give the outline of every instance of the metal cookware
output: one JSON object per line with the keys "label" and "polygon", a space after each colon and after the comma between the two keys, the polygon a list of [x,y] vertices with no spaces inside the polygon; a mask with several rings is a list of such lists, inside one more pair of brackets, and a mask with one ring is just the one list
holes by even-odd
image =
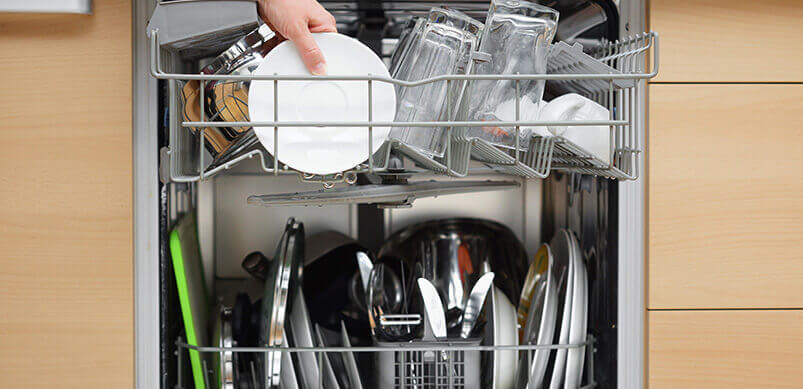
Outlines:
{"label": "metal cookware", "polygon": [[448,325],[451,329],[460,323],[470,290],[482,274],[483,262],[487,262],[494,275],[494,284],[503,291],[510,301],[518,301],[528,261],[526,252],[522,244],[510,229],[499,223],[480,219],[459,218],[429,221],[411,226],[395,233],[389,238],[379,251],[379,258],[390,256],[400,259],[412,269],[419,262],[422,267],[422,276],[433,283],[444,301]]}
{"label": "metal cookware", "polygon": [[265,255],[258,251],[256,251],[248,254],[243,260],[241,265],[243,269],[255,278],[261,281],[265,281],[269,265],[269,259]]}
{"label": "metal cookware", "polygon": [[[270,263],[266,279],[264,293],[262,300],[259,334],[259,346],[278,347],[283,344],[285,336],[285,323],[288,301],[292,301],[290,290],[290,285],[297,285],[300,281],[301,260],[304,256],[304,229],[303,224],[290,217],[286,225],[285,230],[278,244],[274,258]],[[266,387],[278,386],[280,381],[281,359],[281,352],[258,353],[258,363],[263,381]]]}
{"label": "metal cookware", "polygon": [[[242,38],[214,59],[200,71],[204,74],[250,75],[274,47],[280,43],[281,39],[265,25],[262,25]],[[248,81],[214,80],[205,84],[204,95],[205,99],[204,103],[207,119],[214,121],[248,121]],[[218,166],[252,148],[258,144],[255,134],[246,127],[208,127],[204,132],[206,147],[214,159],[210,167]],[[200,97],[198,81],[189,81],[182,88],[182,97],[184,106],[183,115],[185,120],[199,122],[202,118],[199,102]],[[199,133],[199,128],[193,130]]]}
{"label": "metal cookware", "polygon": [[344,321],[354,335],[367,337],[368,329],[365,313],[365,301],[362,283],[359,279],[359,268],[356,253],[362,253],[368,257],[368,262],[373,263],[373,254],[352,238],[335,231],[324,231],[310,236],[307,240],[307,253],[304,263],[304,290],[312,321],[331,331],[339,331],[340,322]]}
{"label": "metal cookware", "polygon": [[[222,389],[234,389],[237,379],[236,375],[237,355],[229,349],[218,353],[214,355],[217,381]],[[218,311],[218,315],[215,322],[214,338],[217,342],[217,346],[223,348],[230,348],[234,346],[232,326],[232,308],[220,305]]]}

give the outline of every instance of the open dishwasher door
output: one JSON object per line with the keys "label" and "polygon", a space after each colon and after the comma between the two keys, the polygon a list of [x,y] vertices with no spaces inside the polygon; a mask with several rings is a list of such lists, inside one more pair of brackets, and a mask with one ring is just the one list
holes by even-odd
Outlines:
{"label": "open dishwasher door", "polygon": [[[499,224],[522,244],[525,269],[543,243],[565,228],[576,237],[588,275],[588,342],[580,345],[587,353],[581,381],[583,387],[642,387],[644,366],[644,249],[643,141],[645,137],[645,96],[643,59],[657,41],[655,34],[636,35],[644,28],[643,1],[577,1],[541,2],[562,12],[564,41],[550,58],[570,61],[574,73],[553,65],[546,81],[546,96],[556,97],[579,88],[610,109],[610,119],[585,124],[612,127],[611,160],[601,160],[564,136],[536,138],[525,149],[505,150],[476,140],[456,139],[443,157],[425,156],[402,142],[393,142],[350,171],[327,176],[306,175],[281,164],[270,149],[250,142],[224,163],[217,163],[193,127],[221,125],[213,118],[183,119],[185,103],[179,95],[188,81],[224,81],[197,77],[201,68],[257,25],[254,2],[235,1],[218,16],[209,16],[227,3],[218,1],[160,2],[147,30],[154,4],[136,4],[135,151],[135,238],[137,350],[137,387],[183,387],[194,379],[186,357],[193,351],[208,355],[204,386],[217,387],[217,355],[232,363],[240,353],[266,353],[265,349],[232,346],[228,343],[188,344],[168,246],[168,233],[185,214],[195,214],[209,301],[233,305],[237,294],[247,294],[252,305],[261,297],[261,284],[242,269],[239,261],[256,251],[270,253],[277,247],[287,217],[302,221],[309,236],[331,230],[356,241],[346,251],[358,246],[374,253],[390,235],[432,220],[472,218]],[[326,289],[349,284],[351,278],[333,272],[345,266],[328,266],[333,277],[316,277],[314,291],[304,290],[314,332],[309,344],[320,360],[329,386],[343,386],[344,378],[328,372],[353,361],[366,375],[345,381],[373,383],[378,370],[374,356],[385,352],[423,365],[397,364],[408,387],[439,387],[431,380],[475,364],[487,366],[487,355],[475,359],[477,349],[499,360],[539,347],[517,350],[493,349],[499,345],[518,345],[516,337],[508,343],[487,343],[476,338],[444,344],[433,338],[403,350],[392,333],[393,342],[360,343],[358,327],[348,327],[351,319],[366,314],[357,307],[344,308],[343,327],[320,319],[321,299],[339,294]],[[483,22],[490,2],[473,0],[437,2],[321,1],[336,16],[339,32],[358,38],[389,62],[411,16],[426,17],[431,6],[449,6]],[[519,296],[492,290],[493,315],[518,305]],[[425,316],[376,315],[376,320],[406,328],[426,322]],[[456,244],[453,251],[464,272],[474,250]],[[609,80],[594,79],[597,62],[618,73]],[[282,359],[282,368],[302,372],[303,358]],[[523,119],[497,123],[498,127],[526,127]],[[428,359],[437,351],[444,355],[445,366]],[[334,347],[347,344],[355,349],[351,357]],[[248,119],[235,121],[229,128],[248,128]],[[413,265],[399,278],[407,280],[418,271]],[[539,346],[567,349],[579,346],[553,343]],[[433,277],[434,267],[420,269],[422,278]],[[386,285],[395,285],[393,276],[381,276]],[[406,296],[415,285],[402,282]],[[458,121],[433,122],[449,128]],[[484,269],[481,263],[472,264],[472,272]],[[370,182],[369,176],[393,179]],[[457,316],[446,308],[446,314],[453,322]],[[505,324],[516,334],[515,321]],[[494,376],[484,370],[479,380]],[[500,270],[495,282],[506,278]],[[309,264],[307,276],[317,271]],[[197,44],[213,36],[209,44]]]}

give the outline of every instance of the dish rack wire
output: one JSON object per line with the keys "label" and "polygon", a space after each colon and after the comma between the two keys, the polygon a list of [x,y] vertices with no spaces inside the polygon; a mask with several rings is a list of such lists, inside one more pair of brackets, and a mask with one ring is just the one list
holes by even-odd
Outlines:
{"label": "dish rack wire", "polygon": [[[149,30],[151,55],[150,70],[153,77],[169,82],[170,106],[169,146],[165,154],[169,167],[163,173],[164,179],[174,182],[193,182],[207,179],[248,159],[258,157],[262,172],[274,175],[298,173],[302,181],[321,182],[330,186],[337,182],[354,183],[357,173],[394,173],[389,164],[391,152],[400,153],[425,169],[440,174],[456,177],[467,177],[472,171],[470,160],[477,160],[503,173],[530,178],[545,178],[553,170],[589,174],[624,180],[633,180],[639,177],[641,116],[638,105],[640,81],[656,76],[659,68],[659,38],[657,33],[649,32],[607,44],[588,55],[584,53],[579,45],[571,46],[559,41],[551,46],[547,74],[479,75],[446,75],[414,81],[406,81],[373,75],[359,76],[245,75],[169,73],[162,70],[163,62],[158,29]],[[611,116],[606,120],[520,121],[518,110],[513,121],[471,121],[449,120],[402,122],[375,121],[371,119],[372,99],[368,99],[368,116],[365,121],[285,121],[278,118],[273,121],[216,121],[207,119],[204,109],[206,83],[215,81],[248,82],[257,80],[273,81],[275,91],[283,81],[357,81],[366,83],[366,95],[371,96],[375,83],[388,83],[398,87],[412,87],[439,82],[451,83],[457,81],[486,80],[506,80],[514,82],[517,90],[516,101],[520,100],[518,84],[522,81],[541,80],[561,91],[578,93],[594,100],[608,109]],[[249,128],[254,126],[274,128],[274,145],[278,145],[279,128],[317,126],[365,128],[369,146],[366,152],[366,161],[350,171],[324,176],[296,172],[280,163],[276,157],[281,150],[255,149],[206,171],[205,130],[210,127]],[[375,127],[445,127],[447,140],[444,158],[433,158],[397,140],[389,139],[373,154],[372,132]],[[542,127],[563,126],[578,127],[605,126],[609,128],[610,160],[606,162],[563,136],[533,136],[526,146],[518,144],[522,127]],[[516,144],[512,149],[502,149],[485,140],[463,136],[466,127],[489,126],[515,128]],[[179,92],[182,84],[194,80],[199,82],[201,121],[181,121]],[[652,70],[643,71],[649,55]],[[447,101],[447,112],[453,112],[452,101]]]}
{"label": "dish rack wire", "polygon": [[[593,376],[595,349],[594,345],[596,340],[593,335],[589,334],[585,343],[573,344],[517,345],[477,345],[464,342],[451,342],[447,340],[435,342],[409,343],[403,345],[361,346],[346,347],[340,346],[312,347],[226,347],[189,345],[181,336],[176,340],[177,366],[178,378],[176,389],[188,388],[184,382],[184,355],[193,352],[206,357],[201,357],[205,386],[211,388],[210,384],[216,382],[215,370],[208,361],[213,360],[212,356],[219,355],[222,359],[225,353],[232,356],[236,353],[314,353],[318,367],[319,387],[323,387],[321,381],[324,376],[322,358],[329,353],[370,353],[374,355],[394,353],[396,361],[403,361],[395,367],[394,377],[390,377],[394,383],[393,388],[400,389],[416,388],[421,389],[458,389],[478,387],[464,380],[464,375],[454,373],[466,370],[467,366],[457,366],[469,359],[468,353],[503,351],[527,352],[531,354],[537,350],[585,349],[584,384],[579,389],[591,389],[597,386]],[[443,359],[445,364],[426,371],[427,376],[406,373],[421,371],[416,365],[421,359],[409,356],[428,352],[444,353],[449,356]],[[253,387],[259,387],[256,375],[252,374]],[[439,372],[452,372],[452,374],[439,375]],[[365,387],[371,387],[370,384],[363,383]],[[255,371],[256,366],[252,366],[250,370]]]}

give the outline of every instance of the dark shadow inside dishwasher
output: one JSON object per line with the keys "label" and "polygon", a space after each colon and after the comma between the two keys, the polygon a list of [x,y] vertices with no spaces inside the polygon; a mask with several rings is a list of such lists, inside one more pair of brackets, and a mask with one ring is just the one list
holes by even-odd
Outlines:
{"label": "dark shadow inside dishwasher", "polygon": [[596,338],[593,372],[597,387],[604,388],[617,387],[617,327],[618,281],[618,185],[616,181],[597,177],[554,173],[544,181],[543,210],[543,240],[549,242],[557,231],[563,228],[568,228],[576,234],[580,242],[589,277],[588,333]]}

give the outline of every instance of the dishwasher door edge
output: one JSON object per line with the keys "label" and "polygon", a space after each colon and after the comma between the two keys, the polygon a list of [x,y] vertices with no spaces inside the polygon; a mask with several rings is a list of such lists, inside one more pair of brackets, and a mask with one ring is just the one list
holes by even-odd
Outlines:
{"label": "dishwasher door edge", "polygon": [[[640,158],[638,169],[642,173],[637,180],[619,183],[618,198],[618,232],[619,268],[618,272],[617,363],[617,386],[621,389],[643,388],[645,384],[646,351],[645,347],[646,321],[645,283],[646,259],[645,251],[646,241],[645,227],[646,217],[646,183],[645,158]],[[647,6],[645,0],[620,0],[620,35],[625,36],[635,32],[645,31]],[[647,101],[645,97],[647,93],[646,81],[640,80],[638,87],[638,92],[636,128],[641,130],[637,135],[641,150],[645,150]]]}
{"label": "dishwasher door edge", "polygon": [[158,181],[158,134],[153,128],[158,119],[157,94],[157,80],[150,76],[149,65],[148,43],[145,32],[148,20],[155,6],[155,1],[132,1],[133,14],[132,33],[133,46],[132,79],[133,129],[133,179],[134,299],[134,320],[135,388],[159,388],[160,367],[159,302],[159,204]]}

